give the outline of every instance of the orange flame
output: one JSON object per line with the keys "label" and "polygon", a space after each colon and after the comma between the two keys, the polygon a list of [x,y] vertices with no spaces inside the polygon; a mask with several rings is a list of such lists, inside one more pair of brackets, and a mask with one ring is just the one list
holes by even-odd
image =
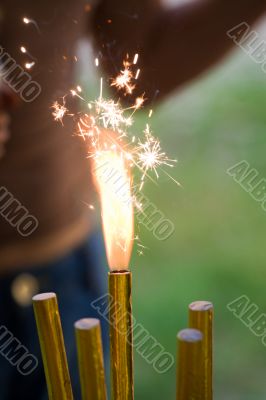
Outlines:
{"label": "orange flame", "polygon": [[94,172],[96,184],[100,196],[101,208],[101,213],[107,258],[109,266],[112,271],[119,271],[128,269],[133,243],[134,228],[133,223],[133,204],[131,196],[131,180],[130,173],[127,167],[123,154],[117,150],[114,145],[111,149],[97,151],[94,160]]}

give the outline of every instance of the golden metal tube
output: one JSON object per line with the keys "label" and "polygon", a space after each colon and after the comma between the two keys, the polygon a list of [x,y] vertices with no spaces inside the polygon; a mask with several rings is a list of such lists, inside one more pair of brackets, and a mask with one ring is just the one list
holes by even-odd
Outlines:
{"label": "golden metal tube", "polygon": [[193,329],[184,329],[178,333],[177,338],[177,377],[176,400],[191,400],[195,399],[200,400],[206,400],[203,396],[203,391],[201,378],[202,358],[202,342],[203,336],[200,331]]}
{"label": "golden metal tube", "polygon": [[74,326],[75,326],[76,339],[78,354],[79,369],[81,388],[82,396],[82,400],[107,400],[105,377],[104,368],[103,353],[100,322],[98,319],[88,319],[82,319],[76,322]]}
{"label": "golden metal tube", "polygon": [[212,377],[212,369],[213,357],[212,353],[213,333],[213,307],[212,303],[205,301],[197,301],[189,304],[189,327],[200,330],[203,334],[203,360],[202,379],[204,383],[204,400],[212,400],[213,396]]}
{"label": "golden metal tube", "polygon": [[56,294],[52,293],[44,293],[33,296],[33,305],[38,332],[42,355],[48,391],[49,400],[72,400],[73,397],[68,367],[63,336],[57,300]]}
{"label": "golden metal tube", "polygon": [[110,298],[109,311],[110,333],[110,346],[111,368],[111,396],[112,400],[133,400],[134,396],[133,380],[133,376],[132,325],[132,307],[131,288],[132,276],[130,271],[124,271],[120,272],[109,272],[109,290]]}

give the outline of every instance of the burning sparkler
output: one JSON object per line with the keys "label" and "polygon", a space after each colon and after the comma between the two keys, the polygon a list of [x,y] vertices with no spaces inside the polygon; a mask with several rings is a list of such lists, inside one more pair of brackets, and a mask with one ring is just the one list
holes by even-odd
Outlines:
{"label": "burning sparkler", "polygon": [[96,183],[100,197],[104,236],[108,262],[111,271],[109,274],[109,289],[111,302],[109,307],[110,332],[111,376],[111,396],[112,400],[133,400],[133,361],[132,338],[131,273],[128,268],[133,244],[133,206],[132,201],[125,202],[123,198],[117,194],[106,180],[106,175],[113,171],[118,172],[119,182],[119,188],[123,187],[123,190],[129,200],[131,193],[131,180],[130,173],[123,155],[111,139],[109,144],[105,138],[101,151],[99,151],[94,159],[95,167],[95,175]]}
{"label": "burning sparkler", "polygon": [[[172,166],[172,162],[161,149],[160,142],[152,135],[148,124],[144,132],[145,142],[128,133],[133,124],[134,113],[141,108],[144,102],[144,95],[135,99],[134,105],[127,108],[122,108],[118,100],[104,98],[102,80],[99,98],[88,104],[89,112],[80,117],[78,123],[79,134],[85,139],[89,139],[91,146],[90,156],[93,160],[96,184],[100,198],[103,229],[108,263],[110,268],[109,277],[109,290],[111,301],[109,309],[110,331],[111,373],[111,394],[112,400],[134,400],[133,380],[132,323],[131,285],[132,277],[129,266],[134,237],[134,230],[133,211],[134,201],[131,195],[131,167],[136,166],[142,171],[141,188],[149,171],[153,171],[158,179],[157,168],[163,165]],[[135,88],[134,76],[139,76],[139,72],[133,74],[128,59],[124,64],[124,68],[111,84],[119,90],[130,96]],[[112,187],[112,182],[109,178],[114,172],[119,185],[119,192],[123,189],[123,196]],[[137,64],[138,56],[134,57],[133,65]],[[78,94],[72,91],[72,95]],[[98,59],[95,64],[98,66]]]}

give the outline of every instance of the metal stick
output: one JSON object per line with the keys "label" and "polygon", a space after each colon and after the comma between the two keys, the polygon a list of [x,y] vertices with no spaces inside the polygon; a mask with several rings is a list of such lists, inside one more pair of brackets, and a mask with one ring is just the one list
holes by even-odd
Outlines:
{"label": "metal stick", "polygon": [[56,294],[54,293],[44,293],[33,296],[33,305],[38,332],[42,355],[48,391],[49,400],[72,400],[73,397],[67,361],[62,330]]}
{"label": "metal stick", "polygon": [[101,333],[100,321],[97,319],[91,319],[87,318],[79,320],[75,324],[76,341],[77,345],[80,379],[82,396],[82,400],[107,400],[105,377]]}
{"label": "metal stick", "polygon": [[203,358],[204,362],[202,372],[202,379],[204,383],[204,400],[212,400],[213,396],[212,377],[213,372],[212,371],[213,356],[212,353],[213,331],[213,307],[212,303],[205,301],[197,301],[189,304],[189,327],[200,330],[203,334]]}
{"label": "metal stick", "polygon": [[186,329],[179,332],[177,336],[177,379],[176,400],[190,400],[194,399],[201,400],[206,400],[203,396],[203,387],[201,379],[202,357],[202,342],[203,336],[200,331],[193,329]]}
{"label": "metal stick", "polygon": [[112,400],[133,400],[134,396],[133,381],[133,365],[132,336],[132,311],[131,288],[132,276],[130,271],[124,271],[120,272],[109,272],[109,283],[110,303],[109,308],[110,330],[110,344],[111,366],[111,396]]}

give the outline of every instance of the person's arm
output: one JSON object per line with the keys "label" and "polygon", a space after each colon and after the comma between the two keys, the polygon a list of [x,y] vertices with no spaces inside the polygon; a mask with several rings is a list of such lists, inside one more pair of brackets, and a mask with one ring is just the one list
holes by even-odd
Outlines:
{"label": "person's arm", "polygon": [[95,14],[94,25],[94,34],[96,49],[103,54],[102,65],[108,76],[114,76],[121,65],[126,53],[132,55],[139,52],[141,72],[139,84],[140,93],[144,91],[149,99],[153,98],[156,90],[161,98],[193,78],[221,59],[234,44],[227,35],[227,31],[242,22],[252,25],[266,10],[266,0],[198,0],[177,6],[173,9],[166,9],[156,0],[101,0]]}

